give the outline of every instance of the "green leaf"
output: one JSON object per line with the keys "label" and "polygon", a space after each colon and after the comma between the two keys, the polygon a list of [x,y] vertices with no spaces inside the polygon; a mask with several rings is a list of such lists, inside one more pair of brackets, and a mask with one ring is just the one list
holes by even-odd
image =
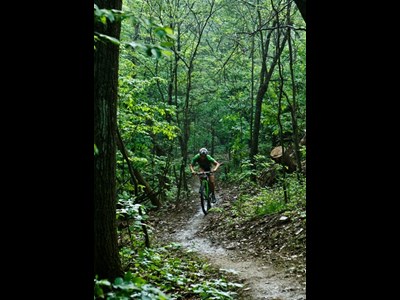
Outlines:
{"label": "green leaf", "polygon": [[99,153],[99,151],[95,143],[94,146],[94,155],[98,155]]}
{"label": "green leaf", "polygon": [[99,35],[98,36],[111,42],[114,44],[119,45],[120,43],[121,42],[117,39],[113,37],[99,33],[96,32],[95,34]]}
{"label": "green leaf", "polygon": [[157,36],[161,39],[166,36],[166,33],[164,29],[165,28],[159,27],[154,30]]}
{"label": "green leaf", "polygon": [[115,286],[116,285],[118,285],[122,284],[123,280],[121,277],[117,277],[114,281]]}
{"label": "green leaf", "polygon": [[165,41],[166,42],[162,42],[161,41],[160,46],[165,47],[171,47],[175,44],[173,42]]}
{"label": "green leaf", "polygon": [[169,35],[173,35],[174,33],[173,29],[169,27],[164,27],[165,32]]}

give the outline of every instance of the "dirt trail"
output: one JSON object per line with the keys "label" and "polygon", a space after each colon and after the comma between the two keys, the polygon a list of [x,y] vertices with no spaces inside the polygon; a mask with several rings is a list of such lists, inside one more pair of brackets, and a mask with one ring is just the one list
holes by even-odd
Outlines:
{"label": "dirt trail", "polygon": [[[162,221],[164,230],[162,239],[179,243],[184,247],[197,253],[208,260],[215,266],[237,274],[245,285],[245,294],[243,299],[256,300],[302,300],[306,299],[305,287],[293,278],[289,278],[283,271],[279,271],[269,264],[254,257],[243,258],[243,255],[239,256],[238,249],[231,249],[215,245],[208,239],[196,236],[196,233],[207,225],[208,216],[203,215],[198,198],[198,186],[194,183],[192,188],[194,192],[189,201],[185,203],[187,208],[180,209],[176,209],[177,214],[176,218],[171,218]],[[220,206],[224,201],[220,197],[216,206]],[[166,223],[171,223],[172,226]]]}

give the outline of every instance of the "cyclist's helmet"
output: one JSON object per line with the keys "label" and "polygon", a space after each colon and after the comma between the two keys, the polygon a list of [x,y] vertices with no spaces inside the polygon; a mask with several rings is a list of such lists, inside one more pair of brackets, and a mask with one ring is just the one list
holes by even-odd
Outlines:
{"label": "cyclist's helmet", "polygon": [[200,156],[202,154],[207,155],[208,154],[208,150],[205,148],[201,148],[199,151]]}

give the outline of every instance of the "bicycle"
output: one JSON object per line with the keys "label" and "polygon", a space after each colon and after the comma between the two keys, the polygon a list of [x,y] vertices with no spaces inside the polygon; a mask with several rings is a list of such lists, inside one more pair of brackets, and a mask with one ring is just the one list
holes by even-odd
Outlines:
{"label": "bicycle", "polygon": [[211,209],[212,205],[211,200],[212,192],[210,191],[209,184],[209,176],[215,172],[209,171],[206,171],[202,172],[196,172],[196,173],[200,178],[200,188],[199,190],[201,203],[201,207],[204,214],[207,215],[209,209]]}

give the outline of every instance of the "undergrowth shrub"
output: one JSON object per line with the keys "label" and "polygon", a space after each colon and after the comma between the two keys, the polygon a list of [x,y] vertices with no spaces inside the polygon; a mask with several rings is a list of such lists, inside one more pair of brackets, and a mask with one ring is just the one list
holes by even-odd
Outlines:
{"label": "undergrowth shrub", "polygon": [[282,178],[274,187],[261,187],[248,180],[241,182],[240,187],[241,192],[237,199],[232,206],[231,214],[237,217],[242,217],[246,219],[252,218],[255,216],[262,216],[270,214],[279,213],[286,211],[301,211],[303,217],[305,217],[306,197],[306,180],[303,175],[299,180],[296,173],[288,174],[285,179],[286,186],[286,190],[288,197],[288,201],[286,204],[285,201]]}
{"label": "undergrowth shrub", "polygon": [[219,299],[223,300],[234,299],[238,291],[243,285],[239,283],[232,282],[232,275],[226,275],[223,270],[213,269],[208,263],[189,251],[183,251],[180,244],[176,243],[172,243],[166,246],[162,246],[151,248],[145,248],[135,251],[128,248],[121,249],[121,255],[124,267],[129,267],[129,271],[126,272],[124,278],[118,278],[112,284],[108,281],[95,279],[95,299],[108,299],[112,300],[133,299],[154,299],[158,300],[173,299],[184,299],[191,298],[197,295],[200,299]]}

